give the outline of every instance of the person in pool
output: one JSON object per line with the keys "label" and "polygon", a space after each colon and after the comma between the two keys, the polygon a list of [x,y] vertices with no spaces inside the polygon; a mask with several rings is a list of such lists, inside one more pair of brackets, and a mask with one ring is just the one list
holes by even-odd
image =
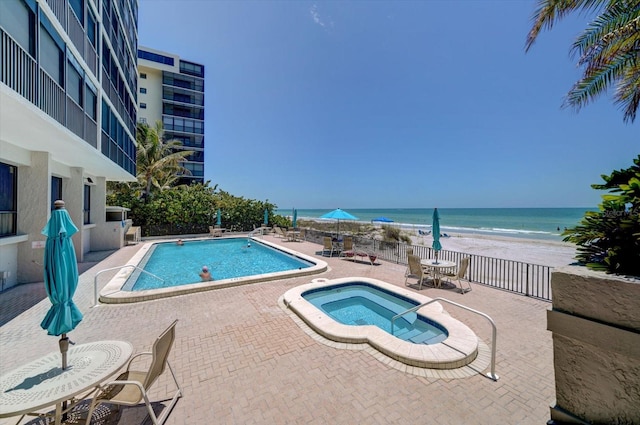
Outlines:
{"label": "person in pool", "polygon": [[213,280],[213,279],[209,271],[207,266],[203,266],[202,269],[203,270],[199,273],[199,277],[200,275],[202,281],[209,281]]}

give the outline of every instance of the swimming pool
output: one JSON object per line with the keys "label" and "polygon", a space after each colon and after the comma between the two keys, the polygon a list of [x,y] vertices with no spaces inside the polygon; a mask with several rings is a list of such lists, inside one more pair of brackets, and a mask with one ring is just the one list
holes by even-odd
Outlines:
{"label": "swimming pool", "polygon": [[[228,279],[294,270],[299,270],[313,266],[315,263],[249,239],[245,238],[230,238],[226,239],[209,239],[189,241],[185,241],[181,247],[172,242],[158,243],[153,245],[140,264],[143,269],[152,275],[144,273],[132,273],[123,289],[137,291],[184,285],[202,281],[199,275],[203,266],[207,266],[213,279],[218,280]],[[162,277],[162,281],[151,275]]]}
{"label": "swimming pool", "polygon": [[315,279],[310,283],[290,289],[283,296],[283,302],[317,333],[332,341],[355,344],[367,344],[389,357],[409,365],[437,369],[452,369],[462,367],[474,361],[478,353],[479,340],[471,329],[445,312],[441,304],[433,303],[407,315],[404,324],[398,319],[394,325],[402,327],[394,332],[402,335],[390,335],[390,316],[432,300],[427,297],[376,279],[360,277],[333,279]]}
{"label": "swimming pool", "polygon": [[444,341],[448,336],[447,330],[436,322],[414,312],[406,314],[396,319],[392,327],[392,318],[397,315],[419,305],[417,302],[398,295],[387,292],[364,282],[354,282],[306,291],[302,297],[340,323],[347,325],[358,326],[373,325],[399,338],[413,343],[428,344],[434,344]]}
{"label": "swimming pool", "polygon": [[[129,262],[100,292],[100,301],[104,303],[116,303],[135,302],[251,283],[318,273],[327,270],[327,262],[272,244],[267,241],[244,237],[208,238],[190,240],[179,246],[173,241],[158,241],[145,244],[132,258]],[[206,282],[201,281],[199,274],[205,264],[208,267],[214,280]]]}

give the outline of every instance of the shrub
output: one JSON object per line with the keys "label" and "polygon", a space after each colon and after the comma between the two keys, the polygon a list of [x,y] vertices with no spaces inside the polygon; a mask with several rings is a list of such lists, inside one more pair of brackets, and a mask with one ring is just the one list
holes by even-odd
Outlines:
{"label": "shrub", "polygon": [[588,211],[579,225],[564,232],[564,240],[578,245],[576,259],[582,264],[594,270],[601,270],[611,273],[640,276],[640,154],[634,161],[634,165],[626,170],[613,171],[611,175],[601,175],[605,183],[591,185],[595,189],[608,191],[599,207],[599,211]]}

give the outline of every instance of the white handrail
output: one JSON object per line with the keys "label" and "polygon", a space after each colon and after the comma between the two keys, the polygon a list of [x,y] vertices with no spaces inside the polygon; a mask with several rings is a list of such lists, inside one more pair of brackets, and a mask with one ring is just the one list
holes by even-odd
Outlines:
{"label": "white handrail", "polygon": [[497,334],[497,329],[494,321],[487,315],[483,313],[447,299],[438,297],[396,315],[391,320],[391,334],[394,335],[394,323],[396,319],[408,313],[417,311],[423,307],[437,301],[441,301],[452,304],[459,307],[482,316],[489,320],[492,326],[492,343],[491,372],[484,375],[496,382],[499,378],[495,373],[496,344]]}
{"label": "white handrail", "polygon": [[134,265],[128,264],[129,265],[124,265],[110,268],[102,270],[96,273],[94,280],[94,304],[91,308],[99,306],[98,301],[98,296],[97,283],[99,275],[104,272],[116,270],[121,269],[127,267],[131,267],[149,275],[158,279],[164,282],[164,279],[161,278],[141,268]]}

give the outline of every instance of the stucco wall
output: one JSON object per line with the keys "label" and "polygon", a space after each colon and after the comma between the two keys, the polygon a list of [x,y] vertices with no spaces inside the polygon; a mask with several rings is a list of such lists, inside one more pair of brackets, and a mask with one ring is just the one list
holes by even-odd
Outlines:
{"label": "stucco wall", "polygon": [[558,419],[557,423],[580,423],[567,421],[567,417],[557,413],[563,410],[588,423],[599,424],[640,424],[640,283],[639,279],[619,277],[591,271],[583,267],[565,267],[552,272],[553,310],[548,312],[548,329],[553,332],[555,377],[556,383],[556,403],[551,412],[551,419]]}

